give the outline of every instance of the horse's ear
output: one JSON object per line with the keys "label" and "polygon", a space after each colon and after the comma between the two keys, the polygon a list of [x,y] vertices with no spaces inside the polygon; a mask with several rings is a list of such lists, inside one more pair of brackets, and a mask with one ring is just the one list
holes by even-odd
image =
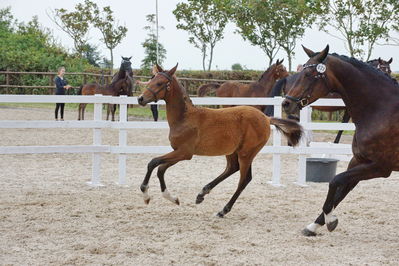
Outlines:
{"label": "horse's ear", "polygon": [[280,64],[281,62],[280,63],[279,59],[277,59],[276,66]]}
{"label": "horse's ear", "polygon": [[311,50],[307,48],[303,45],[302,44],[303,49],[305,52],[309,57],[309,58],[313,57],[315,53]]}
{"label": "horse's ear", "polygon": [[128,58],[129,62],[131,60],[132,56]]}
{"label": "horse's ear", "polygon": [[170,70],[168,72],[169,75],[172,76],[173,76],[177,69],[178,65],[178,62],[175,67],[174,67]]}
{"label": "horse's ear", "polygon": [[161,66],[159,66],[156,62],[156,68],[157,72],[163,72],[164,71]]}
{"label": "horse's ear", "polygon": [[383,63],[380,57],[378,59],[379,64],[383,64]]}
{"label": "horse's ear", "polygon": [[284,57],[279,63],[280,64],[282,64],[283,60],[284,62]]}
{"label": "horse's ear", "polygon": [[318,62],[323,62],[327,56],[329,51],[329,45],[327,45],[325,49],[318,54],[317,55],[315,58]]}
{"label": "horse's ear", "polygon": [[391,64],[393,60],[392,56],[389,61],[386,63]]}

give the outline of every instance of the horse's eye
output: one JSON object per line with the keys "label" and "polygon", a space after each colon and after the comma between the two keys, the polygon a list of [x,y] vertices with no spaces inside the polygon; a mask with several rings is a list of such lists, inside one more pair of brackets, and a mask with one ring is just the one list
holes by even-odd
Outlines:
{"label": "horse's eye", "polygon": [[158,81],[157,86],[161,86],[163,84],[159,82]]}
{"label": "horse's eye", "polygon": [[310,72],[306,72],[305,75],[306,77],[310,77],[311,75],[311,73]]}

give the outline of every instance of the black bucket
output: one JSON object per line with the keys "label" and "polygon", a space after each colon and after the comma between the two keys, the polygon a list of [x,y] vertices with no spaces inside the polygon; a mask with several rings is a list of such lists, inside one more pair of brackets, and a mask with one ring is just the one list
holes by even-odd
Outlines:
{"label": "black bucket", "polygon": [[306,181],[309,182],[330,182],[332,179],[336,174],[337,163],[338,161],[337,159],[327,158],[307,158],[306,161]]}

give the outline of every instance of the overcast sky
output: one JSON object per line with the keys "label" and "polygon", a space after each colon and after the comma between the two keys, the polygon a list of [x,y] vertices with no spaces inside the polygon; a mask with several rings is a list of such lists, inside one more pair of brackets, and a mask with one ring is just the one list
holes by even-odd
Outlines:
{"label": "overcast sky", "polygon": [[[142,29],[147,25],[146,15],[155,13],[155,0],[97,0],[98,7],[109,6],[114,11],[114,15],[121,25],[125,25],[128,29],[127,35],[114,50],[115,65],[119,64],[120,56],[132,56],[133,68],[139,68],[144,55],[144,50],[141,45],[148,33]],[[158,0],[159,22],[165,29],[160,32],[160,41],[167,50],[167,58],[164,64],[164,68],[170,68],[178,62],[180,69],[202,70],[202,57],[199,49],[193,47],[188,41],[188,34],[184,31],[176,29],[177,21],[172,13],[177,3],[183,0]],[[245,41],[239,35],[234,33],[235,26],[231,24],[225,29],[225,38],[216,45],[212,69],[229,70],[234,63],[239,63],[249,69],[264,70],[268,64],[268,60],[260,48],[256,47]],[[72,49],[73,41],[50,20],[46,14],[57,8],[64,8],[68,10],[73,10],[75,5],[83,0],[56,1],[52,0],[0,0],[0,9],[11,5],[11,10],[14,16],[20,21],[29,22],[33,16],[37,15],[41,24],[53,30],[54,34],[64,47]],[[331,52],[347,55],[343,42],[315,29],[308,29],[303,39],[297,42],[296,55],[293,61],[293,69],[298,64],[306,63],[307,58],[300,45],[300,43],[315,51],[321,50],[329,43]],[[387,59],[394,57],[391,70],[399,70],[399,46],[376,46],[371,58],[379,58]],[[108,50],[99,43],[100,33],[93,28],[90,32],[90,43],[98,45],[103,56],[110,57]],[[280,51],[276,58],[284,59],[287,66],[287,59],[284,52]]]}

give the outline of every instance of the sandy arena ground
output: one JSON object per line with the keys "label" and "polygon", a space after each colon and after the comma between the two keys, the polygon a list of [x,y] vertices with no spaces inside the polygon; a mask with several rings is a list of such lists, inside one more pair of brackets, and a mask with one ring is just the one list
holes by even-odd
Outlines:
{"label": "sandy arena ground", "polygon": [[[320,213],[329,186],[325,183],[309,183],[310,187],[304,188],[294,185],[297,173],[297,156],[283,156],[282,182],[286,186],[277,188],[266,183],[271,179],[271,155],[258,155],[253,166],[254,179],[243,192],[230,213],[223,219],[215,217],[231,197],[237,186],[238,174],[234,175],[215,188],[200,205],[195,205],[195,198],[202,187],[222,172],[225,166],[224,157],[195,157],[190,161],[180,162],[166,172],[166,180],[169,191],[180,199],[181,205],[177,206],[162,198],[155,172],[150,182],[150,192],[152,199],[148,206],[144,204],[139,187],[146,171],[146,165],[154,155],[128,155],[128,187],[121,187],[115,184],[118,178],[118,161],[116,155],[103,155],[102,176],[104,187],[93,188],[85,184],[91,178],[91,154],[46,154],[42,155],[0,155],[0,265],[251,265],[399,265],[399,205],[396,199],[399,191],[399,173],[393,173],[389,179],[378,179],[362,182],[345,200],[336,211],[340,222],[333,234],[322,228],[320,236],[308,238],[301,235],[300,231]],[[91,144],[93,131],[82,129],[65,130],[61,129],[39,130],[0,129],[0,145],[38,145]],[[168,130],[132,130],[128,133],[130,145],[168,145]],[[11,119],[50,120],[53,116],[53,110],[0,108],[0,120]],[[117,144],[119,133],[115,130],[103,130],[103,144]],[[315,134],[316,141],[333,141],[333,134]],[[77,112],[66,111],[66,120],[76,119]],[[339,162],[338,172],[344,171],[348,162]],[[351,137],[344,135],[344,143],[351,143]]]}

